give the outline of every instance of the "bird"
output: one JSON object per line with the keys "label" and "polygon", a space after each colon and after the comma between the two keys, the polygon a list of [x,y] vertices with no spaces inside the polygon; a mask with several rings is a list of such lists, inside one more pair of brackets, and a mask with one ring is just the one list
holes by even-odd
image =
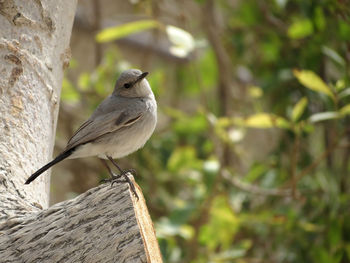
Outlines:
{"label": "bird", "polygon": [[[157,121],[157,104],[151,88],[146,78],[149,72],[143,72],[137,69],[129,69],[122,72],[117,80],[112,94],[102,101],[92,114],[76,131],[69,140],[64,150],[58,156],[35,172],[26,180],[25,184],[29,184],[33,181],[40,175],[54,165],[66,159],[82,158],[96,156],[101,159],[107,168],[111,176],[112,183],[121,181],[120,177],[130,171],[121,169],[114,159],[118,159],[126,156],[142,148],[154,132]],[[117,167],[120,173],[119,175],[115,175],[105,160],[110,160],[113,165]],[[131,182],[126,175],[126,181]],[[136,193],[132,185],[133,192]]]}

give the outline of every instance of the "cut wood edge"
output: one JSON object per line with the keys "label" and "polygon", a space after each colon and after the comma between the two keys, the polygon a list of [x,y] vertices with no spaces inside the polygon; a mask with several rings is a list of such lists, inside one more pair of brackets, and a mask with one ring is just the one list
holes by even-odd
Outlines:
{"label": "cut wood edge", "polygon": [[132,198],[135,215],[140,231],[144,246],[147,258],[147,262],[152,263],[163,263],[162,258],[153,223],[148,211],[147,205],[141,189],[139,185],[135,181],[131,175],[131,180],[135,187],[136,192],[139,198],[135,197],[131,191],[130,192]]}

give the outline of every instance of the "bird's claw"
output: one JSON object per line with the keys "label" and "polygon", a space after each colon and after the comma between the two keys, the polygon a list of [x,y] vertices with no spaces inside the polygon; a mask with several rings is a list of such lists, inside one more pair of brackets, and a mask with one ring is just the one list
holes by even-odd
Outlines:
{"label": "bird's claw", "polygon": [[135,174],[136,174],[136,171],[133,169],[129,169],[127,170],[123,170],[123,172],[121,174],[115,175],[114,172],[110,179],[104,179],[99,182],[104,183],[106,183],[110,182],[112,187],[114,184],[123,183],[128,183],[133,194],[137,199],[138,201],[139,199],[139,198],[137,194],[136,189],[131,179],[129,178],[128,173]]}

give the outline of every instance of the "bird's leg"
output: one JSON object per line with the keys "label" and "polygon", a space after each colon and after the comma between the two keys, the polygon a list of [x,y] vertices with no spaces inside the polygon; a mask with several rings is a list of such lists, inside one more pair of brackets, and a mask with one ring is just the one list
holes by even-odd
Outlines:
{"label": "bird's leg", "polygon": [[115,161],[112,157],[108,156],[107,157],[119,171],[122,175],[123,171]]}
{"label": "bird's leg", "polygon": [[[108,170],[111,176],[111,179],[105,179],[100,182],[111,182],[112,187],[113,185],[113,184],[126,182],[128,183],[130,187],[132,192],[137,199],[139,199],[138,195],[137,195],[135,187],[133,183],[130,179],[127,174],[131,171],[129,170],[122,170],[112,157],[108,156],[107,157],[117,168],[120,172],[120,174],[116,175],[113,172],[107,163],[104,159],[101,159],[101,160],[104,165]],[[124,177],[124,179],[121,179],[121,177]]]}
{"label": "bird's leg", "polygon": [[101,183],[110,182],[112,180],[118,179],[121,176],[119,175],[115,175],[112,170],[104,159],[100,159],[103,164],[107,169],[111,177],[111,179],[104,179],[100,181]]}
{"label": "bird's leg", "polygon": [[112,157],[108,156],[107,157],[119,171],[120,172],[120,176],[121,175],[128,173],[132,173],[131,174],[136,176],[136,171],[133,169],[122,170],[120,167]]}

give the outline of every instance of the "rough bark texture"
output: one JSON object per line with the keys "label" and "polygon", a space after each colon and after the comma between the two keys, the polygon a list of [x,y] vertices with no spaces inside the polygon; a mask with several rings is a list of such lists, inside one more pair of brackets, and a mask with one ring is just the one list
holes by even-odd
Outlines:
{"label": "rough bark texture", "polygon": [[[51,158],[54,140],[63,70],[67,66],[70,57],[69,42],[76,4],[76,0],[49,1],[33,0],[26,1],[0,0],[0,113],[0,178],[3,183],[0,187],[0,208],[4,206],[13,209],[17,209],[17,202],[5,199],[4,193],[21,196],[24,203],[39,204],[43,207],[48,207],[49,180],[47,176],[43,176],[29,186],[23,184],[28,176]],[[4,216],[3,209],[0,209],[0,217]],[[32,205],[27,204],[29,211]]]}
{"label": "rough bark texture", "polygon": [[45,210],[25,216],[19,215],[12,218],[0,226],[0,262],[104,262],[162,262],[152,223],[148,213],[142,193],[136,184],[136,189],[140,199],[138,200],[130,193],[128,184],[123,183],[112,186],[105,184],[90,190],[74,199],[57,204]]}

